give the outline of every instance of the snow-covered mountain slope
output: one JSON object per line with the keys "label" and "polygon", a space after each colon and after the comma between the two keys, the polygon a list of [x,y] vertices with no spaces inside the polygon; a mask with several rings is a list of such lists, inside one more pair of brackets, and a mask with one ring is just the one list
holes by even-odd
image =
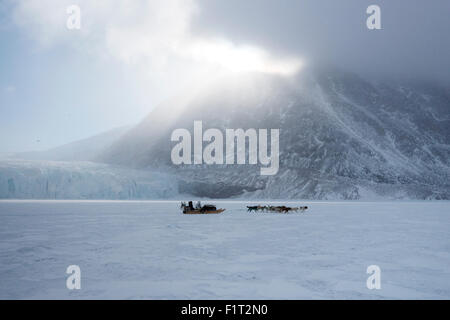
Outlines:
{"label": "snow-covered mountain slope", "polygon": [[[450,199],[450,91],[437,86],[415,83],[369,82],[355,75],[337,70],[316,70],[306,70],[293,79],[259,74],[250,74],[222,80],[195,94],[189,99],[175,99],[153,112],[141,123],[116,142],[99,157],[99,161],[138,168],[158,167],[174,169],[179,180],[179,190],[196,196],[223,197],[239,196],[265,198],[354,199],[383,198]],[[202,120],[204,128],[232,129],[241,128],[280,128],[280,170],[276,176],[260,176],[258,166],[243,165],[219,166],[215,165],[173,166],[170,159],[171,149],[176,144],[169,139],[174,128],[187,128],[192,134],[194,120]]]}
{"label": "snow-covered mountain slope", "polygon": [[39,160],[62,161],[89,161],[96,158],[100,154],[114,142],[127,132],[133,126],[125,126],[113,129],[88,138],[69,143],[58,147],[43,151],[39,151],[23,152],[9,155],[9,158],[16,158],[28,160]]}
{"label": "snow-covered mountain slope", "polygon": [[3,160],[0,164],[0,198],[21,199],[168,199],[177,197],[177,183],[173,176],[158,172],[137,170],[90,162],[75,162],[47,161]]}

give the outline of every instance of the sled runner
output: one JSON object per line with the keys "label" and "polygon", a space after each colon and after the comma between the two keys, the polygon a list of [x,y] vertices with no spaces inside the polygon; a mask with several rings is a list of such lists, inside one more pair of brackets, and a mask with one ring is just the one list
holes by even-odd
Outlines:
{"label": "sled runner", "polygon": [[218,214],[226,210],[224,209],[211,210],[203,211],[195,209],[193,210],[191,210],[183,211],[183,214]]}
{"label": "sled runner", "polygon": [[203,207],[199,201],[194,208],[192,201],[188,201],[190,202],[186,206],[186,203],[182,202],[180,207],[182,210],[184,215],[185,214],[218,214],[224,211],[226,210],[224,209],[217,209],[216,206],[212,205],[204,205]]}

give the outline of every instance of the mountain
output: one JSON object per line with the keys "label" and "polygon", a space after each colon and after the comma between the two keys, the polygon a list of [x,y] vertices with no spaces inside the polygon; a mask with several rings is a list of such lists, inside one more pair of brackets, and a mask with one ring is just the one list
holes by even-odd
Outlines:
{"label": "mountain", "polygon": [[[142,122],[133,127],[124,127],[46,151],[9,155],[0,162],[0,198],[81,199],[149,199],[174,198],[181,195],[215,198],[296,199],[450,199],[450,89],[423,82],[371,81],[341,70],[309,68],[292,77],[253,73],[236,75],[220,79],[207,85],[174,97],[153,110]],[[202,120],[204,133],[207,128],[217,128],[223,133],[228,129],[279,129],[279,171],[274,175],[260,175],[260,165],[173,165],[170,152],[176,143],[170,140],[174,129],[185,128],[193,134],[194,121]]]}
{"label": "mountain", "polygon": [[[345,199],[450,199],[450,90],[433,84],[416,82],[369,81],[354,74],[335,69],[308,69],[293,77],[285,77],[255,73],[220,79],[202,90],[169,101],[153,111],[139,124],[130,130],[97,157],[95,161],[141,169],[154,168],[172,173],[177,177],[179,192],[214,198],[243,197],[260,198]],[[173,165],[170,157],[172,148],[176,143],[170,140],[172,130],[185,127],[192,133],[194,120],[202,120],[204,128],[232,129],[243,128],[280,128],[280,170],[273,176],[261,176],[258,165]]]}
{"label": "mountain", "polygon": [[9,155],[9,158],[15,158],[27,160],[39,160],[62,161],[89,161],[96,158],[100,154],[127,131],[133,127],[131,126],[123,126],[93,136],[88,138],[69,143],[58,147],[43,151],[39,151],[23,152]]}

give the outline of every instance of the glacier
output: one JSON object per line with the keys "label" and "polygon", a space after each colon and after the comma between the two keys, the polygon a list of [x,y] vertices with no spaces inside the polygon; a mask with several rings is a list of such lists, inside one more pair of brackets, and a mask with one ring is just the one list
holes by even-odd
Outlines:
{"label": "glacier", "polygon": [[157,171],[139,170],[84,161],[79,162],[17,160],[0,160],[0,198],[11,199],[173,199],[179,196],[177,182],[174,176]]}

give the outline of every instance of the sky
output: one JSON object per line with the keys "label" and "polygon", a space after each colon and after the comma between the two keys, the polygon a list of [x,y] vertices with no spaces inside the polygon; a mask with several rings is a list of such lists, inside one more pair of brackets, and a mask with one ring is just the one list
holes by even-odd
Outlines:
{"label": "sky", "polygon": [[[450,1],[446,0],[314,0],[160,0],[0,0],[0,152],[11,152],[46,149],[103,132],[110,129],[139,122],[158,104],[180,92],[193,83],[203,83],[220,74],[230,72],[254,71],[285,74],[299,72],[304,65],[328,63],[365,76],[390,76],[434,80],[446,85],[450,84]],[[381,30],[369,30],[366,26],[367,6],[377,4],[381,10]],[[81,10],[81,29],[67,29],[67,7],[76,4]]]}

